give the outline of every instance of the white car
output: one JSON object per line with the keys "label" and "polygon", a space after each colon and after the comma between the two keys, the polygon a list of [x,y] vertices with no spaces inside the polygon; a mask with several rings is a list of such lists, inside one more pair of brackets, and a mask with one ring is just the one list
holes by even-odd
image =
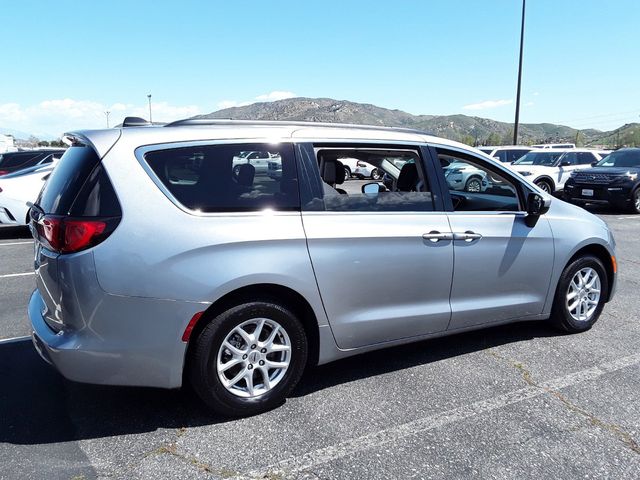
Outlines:
{"label": "white car", "polygon": [[369,178],[374,180],[378,180],[382,179],[384,172],[367,162],[354,158],[345,157],[338,160],[344,165],[345,173],[345,180],[354,177],[361,179]]}
{"label": "white car", "polygon": [[242,151],[238,156],[234,156],[233,161],[233,172],[237,175],[242,164],[251,164],[255,169],[255,173],[268,173],[269,165],[269,161],[279,156],[266,151]]}
{"label": "white car", "polygon": [[57,163],[54,163],[18,171],[0,178],[0,224],[26,225],[28,222],[28,214],[31,204],[35,202],[43,186]]}
{"label": "white car", "polygon": [[479,150],[493,158],[499,160],[500,162],[509,164],[516,161],[527,153],[532,150],[532,147],[512,145],[510,146],[485,146],[477,147]]}
{"label": "white car", "polygon": [[525,177],[544,191],[551,194],[564,189],[565,182],[569,179],[571,172],[590,165],[600,160],[604,155],[593,150],[576,148],[565,149],[545,148],[530,151],[508,167]]}

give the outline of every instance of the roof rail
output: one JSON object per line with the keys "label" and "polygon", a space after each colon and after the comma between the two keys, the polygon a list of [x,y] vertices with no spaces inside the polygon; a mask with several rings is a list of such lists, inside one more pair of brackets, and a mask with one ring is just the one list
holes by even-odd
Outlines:
{"label": "roof rail", "polygon": [[151,125],[148,121],[140,117],[129,116],[124,118],[124,120],[122,124],[122,127],[132,127],[147,126]]}
{"label": "roof rail", "polygon": [[322,122],[302,121],[270,120],[244,120],[222,119],[190,118],[172,122],[163,126],[167,127],[190,126],[227,126],[231,125],[260,126],[290,126],[313,127],[342,128],[353,128],[369,130],[391,131],[398,132],[412,133],[424,135],[434,135],[426,131],[411,128],[367,125]]}

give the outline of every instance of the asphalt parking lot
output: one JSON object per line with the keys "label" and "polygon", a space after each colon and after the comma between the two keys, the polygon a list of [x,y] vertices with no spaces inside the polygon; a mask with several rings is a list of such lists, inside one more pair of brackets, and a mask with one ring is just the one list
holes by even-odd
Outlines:
{"label": "asphalt parking lot", "polygon": [[[309,370],[292,396],[279,408],[253,418],[230,420],[210,415],[190,392],[90,386],[66,381],[39,359],[28,339],[8,339],[30,334],[25,308],[35,281],[31,272],[33,246],[25,229],[0,227],[0,340],[0,467],[0,479],[26,478],[71,479],[110,478],[294,478],[317,479],[390,478],[599,478],[640,479],[640,294],[640,217],[606,210],[596,211],[614,230],[618,246],[619,283],[616,296],[592,330],[579,335],[562,335],[541,322],[509,325],[367,354]],[[348,188],[358,188],[362,182],[349,181]]]}

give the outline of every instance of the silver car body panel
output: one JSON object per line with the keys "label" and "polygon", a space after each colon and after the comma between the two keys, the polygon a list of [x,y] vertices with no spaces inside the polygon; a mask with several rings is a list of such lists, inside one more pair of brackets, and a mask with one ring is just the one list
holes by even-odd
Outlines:
{"label": "silver car body panel", "polygon": [[[181,386],[186,346],[181,337],[192,317],[236,289],[261,284],[279,285],[297,292],[308,302],[318,324],[319,364],[370,350],[521,319],[548,318],[557,282],[566,263],[583,246],[597,244],[614,253],[613,237],[602,221],[584,211],[554,199],[549,212],[531,229],[523,224],[524,214],[511,212],[471,213],[436,212],[420,213],[293,212],[203,213],[183,208],[146,165],[143,156],[148,150],[215,142],[236,143],[269,142],[334,142],[420,146],[435,145],[470,154],[524,183],[521,177],[499,164],[458,143],[412,132],[322,126],[240,124],[214,127],[147,127],[78,132],[73,137],[94,146],[115,189],[123,211],[119,226],[103,243],[77,254],[57,255],[37,246],[36,269],[38,290],[32,296],[29,308],[37,349],[68,378],[83,382],[175,388]],[[473,230],[484,235],[474,242],[446,240],[434,244],[421,236],[435,229],[444,233]]]}

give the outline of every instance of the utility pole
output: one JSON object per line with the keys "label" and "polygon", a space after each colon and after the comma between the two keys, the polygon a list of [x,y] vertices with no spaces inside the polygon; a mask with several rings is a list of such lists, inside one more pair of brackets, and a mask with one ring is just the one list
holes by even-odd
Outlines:
{"label": "utility pole", "polygon": [[519,112],[520,107],[521,85],[523,55],[524,30],[525,20],[525,10],[526,0],[523,0],[522,5],[521,33],[520,40],[519,66],[518,71],[517,89],[516,104],[515,116],[514,129],[514,137],[513,144],[517,146],[518,142]]}
{"label": "utility pole", "polygon": [[151,99],[152,95],[150,94],[147,95],[148,100],[149,110],[149,123],[152,124],[152,116],[151,103]]}
{"label": "utility pole", "polygon": [[104,113],[106,117],[106,125],[108,129],[109,127],[109,116],[111,112],[109,111],[105,111]]}

